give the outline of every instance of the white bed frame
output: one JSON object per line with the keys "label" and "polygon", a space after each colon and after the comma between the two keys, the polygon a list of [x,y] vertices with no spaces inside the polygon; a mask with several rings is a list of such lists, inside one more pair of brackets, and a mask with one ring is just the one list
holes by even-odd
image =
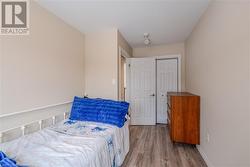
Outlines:
{"label": "white bed frame", "polygon": [[69,114],[68,110],[67,112],[65,112],[62,114],[57,115],[43,119],[35,121],[25,124],[21,125],[22,126],[15,127],[2,131],[0,131],[0,145],[3,141],[4,132],[5,133],[6,133],[13,130],[18,129],[20,129],[22,133],[21,133],[22,135],[21,136],[27,135],[25,133],[26,126],[27,127],[29,125],[37,123],[39,124],[39,128],[38,131],[43,129],[43,125],[42,127],[44,121],[50,119],[52,119],[52,124],[53,126],[56,122],[56,117],[58,117],[62,115],[63,115],[63,120],[67,119],[67,117]]}

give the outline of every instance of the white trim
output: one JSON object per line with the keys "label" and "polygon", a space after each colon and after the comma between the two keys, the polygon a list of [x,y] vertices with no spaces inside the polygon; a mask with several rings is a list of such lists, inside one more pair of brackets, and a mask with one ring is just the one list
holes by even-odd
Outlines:
{"label": "white trim", "polygon": [[120,46],[119,47],[119,56],[124,56],[126,58],[131,58],[131,55],[128,54],[125,49]]}
{"label": "white trim", "polygon": [[64,105],[72,103],[72,101],[66,101],[68,102],[58,103],[54,104],[40,107],[30,109],[16,112],[13,113],[0,115],[0,118],[13,116],[16,115],[22,114],[38,110],[46,109],[47,108],[54,107],[62,105]]}
{"label": "white trim", "polygon": [[[21,132],[22,132],[22,136],[26,135],[25,134],[25,130],[26,126],[27,126],[34,123],[39,123],[39,130],[43,129],[42,128],[42,125],[43,121],[48,119],[52,118],[52,122],[54,126],[55,122],[56,116],[60,116],[61,114],[58,115],[54,116],[46,118],[47,119],[43,119],[30,122],[26,124],[23,124],[23,125],[12,128],[7,129],[3,131],[0,131],[0,143],[2,143],[3,135],[4,133],[12,130],[20,128]],[[64,111],[63,116],[67,116],[65,115],[70,112],[67,112],[69,111],[65,112]],[[64,120],[68,118],[64,117]]]}
{"label": "white trim", "polygon": [[201,146],[200,145],[196,145],[197,149],[206,163],[208,167],[214,167],[214,166],[208,158],[205,152]]}

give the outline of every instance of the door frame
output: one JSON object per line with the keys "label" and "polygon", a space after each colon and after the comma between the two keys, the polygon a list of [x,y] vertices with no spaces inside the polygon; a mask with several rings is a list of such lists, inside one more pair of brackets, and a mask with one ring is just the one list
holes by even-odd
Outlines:
{"label": "door frame", "polygon": [[[181,67],[182,63],[181,58],[181,54],[172,55],[172,54],[170,55],[154,56],[155,57],[155,61],[160,60],[173,59],[177,59],[177,67],[178,67],[177,71],[178,69],[177,73],[178,77],[177,78],[178,82],[177,89],[179,92],[182,90],[182,69]],[[156,120],[155,120],[157,123],[157,95],[158,97],[157,90],[157,78],[155,79],[156,85],[155,83],[156,97],[155,95],[156,101],[156,107],[155,105],[156,109],[155,107],[156,115]],[[155,73],[156,71],[156,78],[157,76],[157,63],[156,61],[156,65],[155,69],[156,67]]]}
{"label": "door frame", "polygon": [[[182,69],[181,67],[182,63],[182,59],[180,54],[172,55],[172,54],[170,55],[154,56],[153,56],[155,59],[155,61],[160,60],[173,59],[177,59],[177,63],[178,69],[177,73],[178,77],[178,88],[177,86],[178,91],[181,91],[182,89]],[[156,75],[157,73],[157,65],[156,67]],[[156,89],[157,91],[157,86]]]}
{"label": "door frame", "polygon": [[[122,55],[122,52],[126,54],[126,60],[128,68],[127,69],[129,72],[127,72],[127,80],[126,97],[127,101],[129,102],[131,101],[130,96],[130,84],[131,80],[130,76],[130,59],[137,58],[152,58],[155,60],[155,64],[157,60],[166,59],[177,59],[178,73],[177,71],[178,77],[178,91],[181,91],[182,89],[182,58],[181,54],[177,54],[161,55],[156,56],[138,57],[130,57],[127,53],[123,48],[119,46],[119,56]],[[157,122],[157,78],[155,78],[155,98],[155,104],[156,102],[155,109],[156,113],[155,114],[155,122]],[[157,66],[155,65],[156,70],[155,68],[156,76],[157,74]],[[118,91],[119,89],[119,84],[118,86]],[[119,91],[118,92],[119,94]]]}
{"label": "door frame", "polygon": [[[121,55],[122,56],[126,58],[126,62],[128,66],[127,70],[129,70],[130,60],[130,58],[154,58],[155,60],[155,61],[163,59],[177,59],[178,67],[178,91],[181,91],[182,89],[182,59],[181,54],[177,54],[163,55],[155,56],[139,57],[131,57],[120,45],[119,47],[119,54],[118,58],[119,60]],[[128,98],[126,99],[131,100],[129,99],[130,91],[129,86],[130,80],[129,75],[127,78],[127,84],[128,88],[126,88],[126,93]],[[118,79],[119,77],[119,64],[118,66]],[[118,85],[118,98],[119,96],[119,83]],[[155,70],[156,72],[158,71],[156,70]],[[157,68],[156,66],[155,68]],[[120,82],[119,80],[118,82]]]}
{"label": "door frame", "polygon": [[118,77],[117,75],[118,80],[117,89],[117,99],[120,100],[120,93],[121,95],[120,84],[121,80],[120,71],[121,57],[124,57],[126,61],[127,66],[127,70],[126,72],[127,76],[126,77],[127,81],[126,85],[127,85],[125,92],[125,99],[131,100],[130,99],[130,91],[129,87],[130,79],[130,73],[128,73],[129,67],[128,69],[129,62],[129,58],[131,58],[131,54],[130,56],[125,49],[120,46],[118,48],[118,62],[117,71],[118,71],[117,73]]}
{"label": "door frame", "polygon": [[[178,91],[181,91],[182,89],[182,59],[181,54],[171,54],[167,55],[160,55],[156,56],[138,57],[126,57],[129,59],[126,59],[128,66],[130,63],[130,58],[151,58],[155,59],[155,65],[156,63],[155,70],[157,76],[157,65],[156,61],[158,60],[165,59],[177,59],[178,73],[177,71],[178,77]],[[155,109],[156,113],[155,114],[155,122],[157,122],[157,78],[155,78],[155,96],[155,104],[156,102]],[[131,101],[130,96],[130,90],[131,92],[129,85],[130,87],[130,79],[131,78],[127,77],[127,85],[126,92],[127,98],[129,102]],[[120,46],[119,49],[120,51]],[[129,71],[129,68],[128,69]]]}

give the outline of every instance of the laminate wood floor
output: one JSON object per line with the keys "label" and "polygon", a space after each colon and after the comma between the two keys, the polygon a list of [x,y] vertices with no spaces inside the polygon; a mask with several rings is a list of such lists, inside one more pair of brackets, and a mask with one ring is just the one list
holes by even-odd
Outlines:
{"label": "laminate wood floor", "polygon": [[130,151],[127,156],[124,162],[122,167],[208,167],[204,161],[198,151],[196,147],[191,145],[172,143],[168,131],[168,127],[165,125],[158,125],[154,126],[130,126]]}

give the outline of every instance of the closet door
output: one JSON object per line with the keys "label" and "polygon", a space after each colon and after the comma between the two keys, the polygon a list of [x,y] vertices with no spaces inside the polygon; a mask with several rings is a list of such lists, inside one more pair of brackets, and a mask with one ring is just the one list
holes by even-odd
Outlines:
{"label": "closet door", "polygon": [[130,58],[131,84],[130,90],[131,118],[131,124],[134,125],[155,125],[156,123],[156,106],[155,78],[155,59],[151,58],[132,58],[131,60]]}
{"label": "closet door", "polygon": [[178,89],[178,60],[177,58],[175,59],[158,59],[156,63],[157,67],[157,115],[157,123],[161,123],[166,124],[167,122],[167,92],[173,91],[177,91]]}

